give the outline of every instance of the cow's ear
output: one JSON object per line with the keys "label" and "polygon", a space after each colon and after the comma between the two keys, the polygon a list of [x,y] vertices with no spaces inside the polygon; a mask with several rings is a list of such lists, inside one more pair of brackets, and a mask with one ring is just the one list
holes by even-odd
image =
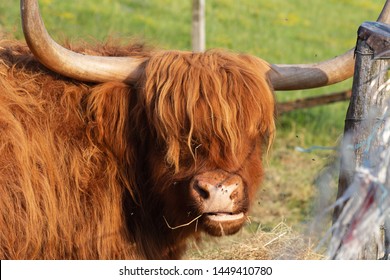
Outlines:
{"label": "cow's ear", "polygon": [[109,82],[98,86],[93,89],[87,103],[87,110],[89,118],[89,133],[93,134],[95,137],[90,139],[96,139],[100,145],[104,145],[107,149],[112,151],[115,155],[121,157],[125,152],[127,147],[126,136],[128,113],[129,108],[130,88],[128,85],[118,82]]}

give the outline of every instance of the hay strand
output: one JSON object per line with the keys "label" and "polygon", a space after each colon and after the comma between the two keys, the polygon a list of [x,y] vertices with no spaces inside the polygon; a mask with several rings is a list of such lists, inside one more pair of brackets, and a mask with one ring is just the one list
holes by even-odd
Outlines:
{"label": "hay strand", "polygon": [[196,221],[196,224],[195,231],[197,231],[198,219],[204,214],[201,214],[189,222],[184,224],[179,225],[174,227],[170,226],[170,225],[166,219],[164,215],[163,217],[165,222],[168,227],[169,228],[173,230],[184,227],[188,226],[194,222]]}

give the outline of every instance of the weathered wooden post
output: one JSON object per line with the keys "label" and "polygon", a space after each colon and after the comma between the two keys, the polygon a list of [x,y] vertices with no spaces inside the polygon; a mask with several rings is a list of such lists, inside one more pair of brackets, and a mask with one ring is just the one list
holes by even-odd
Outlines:
{"label": "weathered wooden post", "polygon": [[[338,191],[338,199],[342,196],[352,181],[357,166],[375,166],[377,159],[370,157],[369,151],[374,147],[375,143],[370,142],[370,135],[375,125],[380,125],[378,118],[383,111],[385,95],[385,90],[381,88],[387,79],[387,73],[390,55],[390,26],[379,22],[365,22],[360,27],[358,31],[358,38],[355,53],[356,58],[352,94],[346,117],[345,124],[343,152],[341,162],[341,166]],[[363,259],[380,259],[386,254],[372,242],[372,244],[366,246],[356,258]],[[333,221],[335,222],[342,210],[342,205],[334,211]],[[384,242],[388,245],[388,239]]]}
{"label": "weathered wooden post", "polygon": [[195,52],[203,52],[205,49],[205,0],[193,0],[192,3],[193,3],[192,8],[192,50]]}

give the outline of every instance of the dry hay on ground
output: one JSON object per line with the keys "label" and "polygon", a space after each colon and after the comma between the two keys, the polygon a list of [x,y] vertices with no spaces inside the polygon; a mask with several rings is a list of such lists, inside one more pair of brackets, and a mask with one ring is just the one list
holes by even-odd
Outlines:
{"label": "dry hay on ground", "polygon": [[193,247],[187,255],[187,259],[234,260],[320,260],[326,257],[314,251],[317,244],[313,244],[310,239],[301,234],[295,232],[284,223],[280,223],[272,230],[268,232],[260,230],[248,238],[236,239],[220,244],[216,244],[212,241],[203,243],[200,245],[193,244]]}

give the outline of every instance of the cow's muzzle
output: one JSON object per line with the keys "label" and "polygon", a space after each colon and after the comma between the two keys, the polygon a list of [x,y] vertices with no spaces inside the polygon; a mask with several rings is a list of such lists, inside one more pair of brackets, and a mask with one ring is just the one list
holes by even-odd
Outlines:
{"label": "cow's muzzle", "polygon": [[209,234],[217,236],[236,233],[241,228],[245,221],[248,207],[248,200],[246,196],[244,185],[242,178],[236,174],[232,174],[222,170],[216,170],[199,174],[192,179],[190,186],[190,192],[198,207],[198,211],[202,212],[201,224],[203,229]]}

